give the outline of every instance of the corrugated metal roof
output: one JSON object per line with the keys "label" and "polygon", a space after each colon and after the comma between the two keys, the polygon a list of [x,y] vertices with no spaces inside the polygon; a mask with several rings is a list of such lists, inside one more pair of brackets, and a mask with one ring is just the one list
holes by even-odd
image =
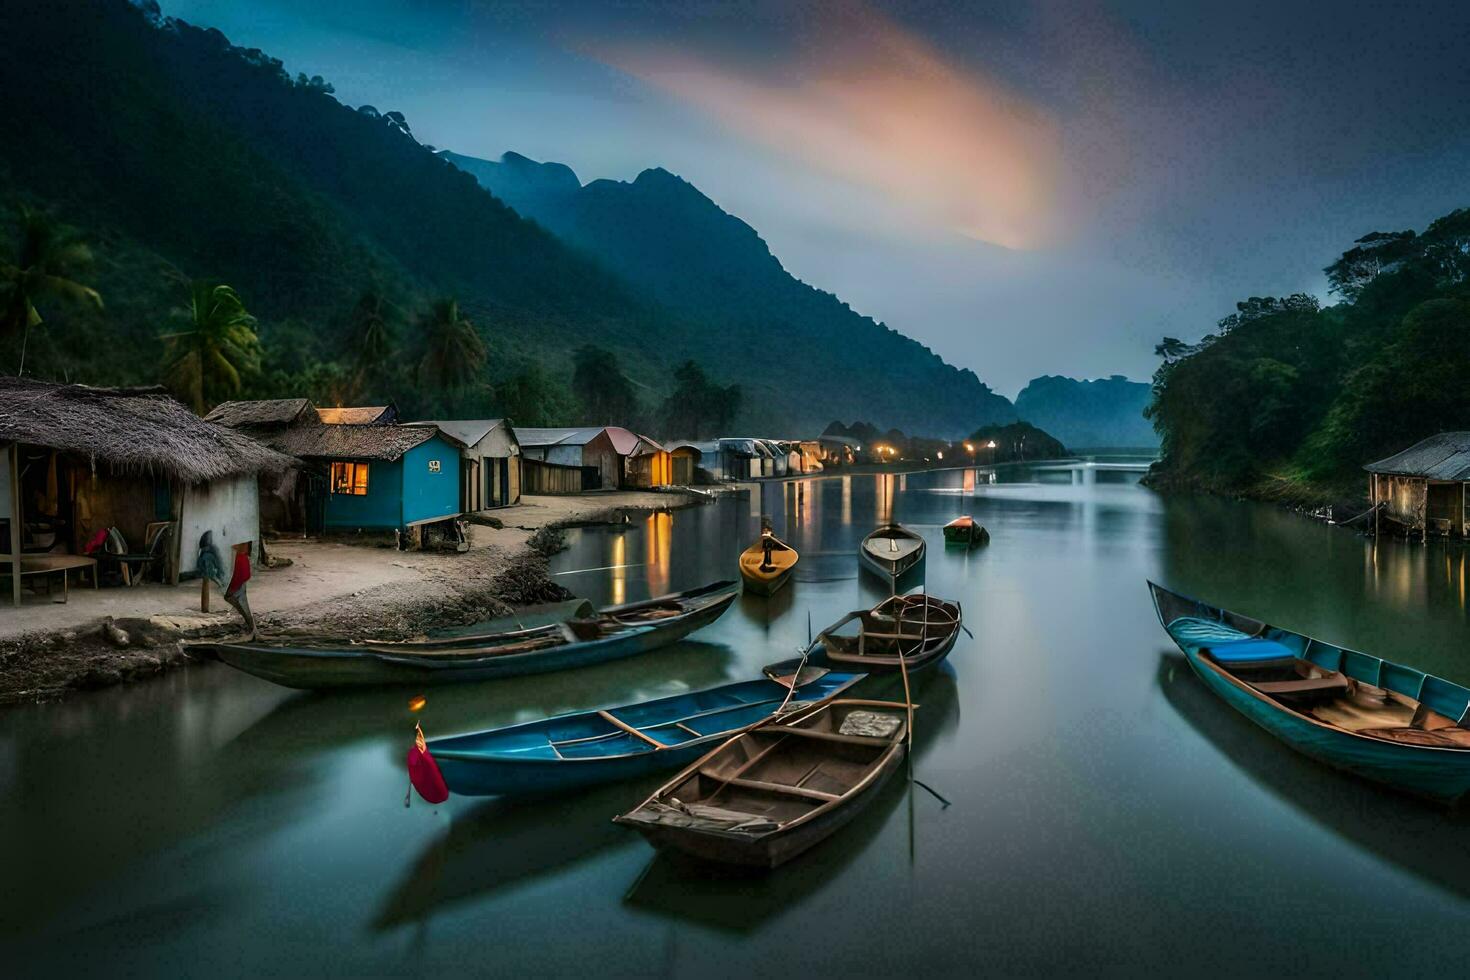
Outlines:
{"label": "corrugated metal roof", "polygon": [[504,424],[505,419],[483,419],[479,420],[432,420],[401,423],[410,426],[435,426],[442,432],[467,446],[475,445],[496,428]]}
{"label": "corrugated metal roof", "polygon": [[1363,467],[1370,473],[1416,476],[1435,480],[1462,481],[1470,480],[1470,431],[1442,432],[1425,439],[1397,454]]}
{"label": "corrugated metal roof", "polygon": [[522,447],[540,447],[558,445],[585,445],[603,431],[599,426],[589,428],[517,428],[516,433]]}

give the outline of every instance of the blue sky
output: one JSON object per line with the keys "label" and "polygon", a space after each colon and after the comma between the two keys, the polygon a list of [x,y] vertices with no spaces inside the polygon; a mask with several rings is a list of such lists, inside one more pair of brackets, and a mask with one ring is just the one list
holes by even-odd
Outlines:
{"label": "blue sky", "polygon": [[1361,233],[1418,226],[1470,200],[1470,67],[1460,44],[1470,33],[1470,5],[1363,3],[880,4],[475,2],[164,0],[164,11],[281,57],[289,69],[328,77],[344,102],[404,111],[420,141],[490,159],[507,150],[571,165],[583,180],[631,177],[653,165],[678,173],[757,229],[791,272],[927,344],[1008,396],[1037,374],[1149,376],[1159,336],[1197,337],[1247,295],[1326,290],[1319,270]]}

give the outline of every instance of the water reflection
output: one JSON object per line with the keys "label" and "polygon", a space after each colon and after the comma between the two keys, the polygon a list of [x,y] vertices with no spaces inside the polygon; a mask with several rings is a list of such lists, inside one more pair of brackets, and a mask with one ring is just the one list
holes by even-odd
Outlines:
{"label": "water reflection", "polygon": [[[717,867],[698,862],[676,852],[656,852],[624,896],[624,902],[640,910],[724,931],[746,934],[759,930],[768,920],[788,914],[800,916],[803,900],[818,890],[839,886],[846,869],[872,847],[893,819],[901,801],[938,813],[942,806],[924,790],[910,785],[908,765],[881,790],[879,796],[849,824],[792,863],[770,871]],[[959,728],[959,710],[954,669],[947,663],[914,681],[914,695],[919,706],[914,726],[913,776],[925,780],[924,758],[930,748]],[[857,696],[902,699],[902,689],[890,676],[864,682]],[[908,811],[905,848],[917,847],[914,812]],[[952,810],[935,819],[937,823],[962,818]]]}
{"label": "water reflection", "polygon": [[1165,500],[1162,527],[1164,538],[1162,580],[1177,590],[1305,634],[1410,665],[1461,683],[1470,683],[1470,652],[1465,645],[1465,546],[1438,539],[1426,543],[1388,537],[1373,539],[1346,529],[1316,523],[1284,509],[1206,497],[1176,497]]}
{"label": "water reflection", "polygon": [[1161,656],[1157,673],[1158,687],[1180,718],[1262,788],[1284,800],[1343,839],[1464,900],[1470,899],[1470,850],[1463,845],[1470,828],[1470,815],[1377,787],[1362,780],[1305,758],[1225,705],[1199,682],[1183,657],[1172,653]]}

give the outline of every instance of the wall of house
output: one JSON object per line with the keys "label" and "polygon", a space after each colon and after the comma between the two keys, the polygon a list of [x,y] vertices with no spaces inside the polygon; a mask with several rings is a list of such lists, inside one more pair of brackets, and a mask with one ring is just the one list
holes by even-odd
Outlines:
{"label": "wall of house", "polygon": [[[521,449],[508,427],[502,425],[491,431],[469,451],[469,455],[479,460],[479,472],[476,479],[477,493],[475,499],[476,509],[495,507],[518,502],[520,498],[520,461]],[[508,481],[508,493],[501,492]]]}
{"label": "wall of house", "polygon": [[[200,539],[205,531],[212,531],[214,544],[222,560],[229,562],[231,545],[252,542],[252,562],[259,557],[260,526],[258,481],[255,475],[249,474],[185,487],[182,493],[180,517],[179,564],[181,574],[187,575],[197,572]],[[143,551],[144,541],[129,538],[129,545],[136,551]]]}
{"label": "wall of house", "polygon": [[397,528],[403,525],[402,494],[403,486],[402,461],[369,460],[367,494],[361,496],[329,493],[329,486],[325,489],[324,523],[327,528],[355,529],[360,528]]}
{"label": "wall of house", "polygon": [[408,525],[438,519],[457,516],[460,512],[461,450],[438,436],[408,451],[402,458],[402,523]]}

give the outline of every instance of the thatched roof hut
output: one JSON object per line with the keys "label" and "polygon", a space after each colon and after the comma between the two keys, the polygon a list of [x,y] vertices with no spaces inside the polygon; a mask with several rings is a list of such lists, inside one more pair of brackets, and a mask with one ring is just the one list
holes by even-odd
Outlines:
{"label": "thatched roof hut", "polygon": [[15,442],[84,455],[117,471],[167,476],[189,485],[234,476],[281,470],[293,464],[293,460],[230,428],[201,419],[160,388],[97,388],[81,385],[66,385],[0,376],[0,442]]}
{"label": "thatched roof hut", "polygon": [[398,412],[395,404],[391,402],[384,406],[356,407],[317,407],[319,420],[326,424],[341,425],[392,425],[398,420]]}
{"label": "thatched roof hut", "polygon": [[238,401],[228,401],[220,404],[205,416],[205,420],[238,429],[255,430],[271,430],[283,428],[308,420],[315,422],[317,418],[317,409],[307,398]]}
{"label": "thatched roof hut", "polygon": [[440,431],[435,427],[335,424],[315,424],[294,427],[270,436],[270,444],[301,459],[360,459],[394,461],[408,451],[435,437]]}

